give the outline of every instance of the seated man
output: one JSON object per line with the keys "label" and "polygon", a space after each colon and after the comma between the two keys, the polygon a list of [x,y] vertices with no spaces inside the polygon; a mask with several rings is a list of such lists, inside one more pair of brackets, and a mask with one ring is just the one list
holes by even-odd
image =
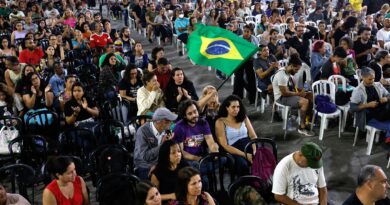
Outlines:
{"label": "seated man", "polygon": [[[209,152],[218,152],[218,146],[215,142],[211,133],[210,128],[208,122],[204,119],[199,117],[198,106],[195,101],[189,100],[185,100],[179,104],[178,113],[181,119],[182,120],[178,121],[174,129],[174,138],[179,144],[181,148],[183,154],[183,158],[187,160],[191,164],[197,164],[200,159],[207,154],[207,147]],[[207,146],[203,146],[207,144]]]}
{"label": "seated man", "polygon": [[254,60],[254,68],[256,73],[257,79],[257,87],[262,90],[264,94],[262,97],[264,97],[268,94],[272,94],[272,89],[271,76],[275,74],[275,73],[278,69],[279,65],[274,55],[270,55],[270,51],[268,47],[269,46],[259,45],[260,51],[258,55],[258,58]]}
{"label": "seated man", "polygon": [[299,133],[306,136],[314,136],[314,133],[306,128],[306,115],[312,108],[310,101],[313,99],[312,94],[313,93],[307,92],[303,89],[298,89],[293,78],[294,74],[298,72],[302,65],[302,62],[298,55],[299,54],[292,54],[288,63],[288,66],[283,69],[279,69],[277,73],[274,76],[272,83],[273,90],[274,96],[274,100],[284,105],[289,106],[293,108],[300,108],[300,117],[301,121],[298,130]]}
{"label": "seated man", "polygon": [[188,37],[188,33],[189,19],[184,17],[184,13],[183,10],[178,8],[179,17],[175,20],[174,25],[178,39],[179,39],[185,44],[187,44]]}
{"label": "seated man", "polygon": [[389,103],[390,93],[384,88],[382,84],[378,82],[374,82],[375,76],[375,72],[371,68],[365,67],[361,69],[361,75],[363,80],[356,89],[353,90],[352,95],[350,100],[351,104],[351,111],[356,113],[355,119],[360,130],[364,130],[366,124],[379,129],[387,131],[386,136],[386,143],[390,143],[390,121],[389,110],[385,104]]}
{"label": "seated man", "polygon": [[30,204],[24,197],[19,194],[13,194],[7,193],[7,192],[4,186],[0,183],[0,204],[9,205],[30,205]]}
{"label": "seated man", "polygon": [[156,7],[154,3],[153,2],[149,4],[149,9],[146,14],[145,18],[147,23],[147,36],[150,43],[152,43],[152,39],[151,38],[152,32],[154,32],[154,29],[156,25],[154,22],[155,17],[159,14],[158,13],[156,10]]}
{"label": "seated man", "polygon": [[139,178],[144,180],[149,179],[149,175],[152,169],[157,163],[159,150],[160,146],[164,141],[172,139],[170,132],[166,132],[171,126],[172,122],[176,120],[177,116],[165,108],[158,108],[154,113],[151,122],[144,123],[137,131],[135,137],[134,161],[134,165],[136,170],[136,174]]}
{"label": "seated man", "polygon": [[310,142],[306,142],[299,151],[296,151],[283,158],[277,165],[274,172],[272,192],[275,196],[275,200],[285,205],[312,204],[327,205],[327,190],[323,167],[322,156],[322,150],[317,144]]}
{"label": "seated man", "polygon": [[387,196],[387,191],[390,187],[388,183],[386,175],[382,169],[378,166],[374,165],[365,165],[360,171],[357,179],[357,183],[358,187],[356,188],[355,192],[350,195],[346,201],[344,201],[343,205],[361,205],[366,204],[385,205],[390,204],[390,200]]}
{"label": "seated man", "polygon": [[171,68],[170,64],[166,58],[160,58],[157,63],[157,68],[154,72],[157,77],[157,79],[160,84],[160,87],[164,92],[166,88],[171,77]]}

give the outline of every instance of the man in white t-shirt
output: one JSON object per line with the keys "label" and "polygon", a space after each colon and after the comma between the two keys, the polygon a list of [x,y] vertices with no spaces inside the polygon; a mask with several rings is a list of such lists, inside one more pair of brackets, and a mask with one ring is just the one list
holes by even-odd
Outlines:
{"label": "man in white t-shirt", "polygon": [[325,205],[327,204],[327,191],[324,173],[322,163],[322,150],[317,144],[310,142],[306,142],[301,148],[300,150],[288,155],[281,160],[276,167],[273,177],[273,183],[272,192],[274,194],[277,201],[285,205],[312,205],[316,204]]}
{"label": "man in white t-shirt", "polygon": [[312,93],[298,88],[294,78],[293,77],[299,70],[302,66],[302,62],[298,54],[291,54],[288,64],[285,68],[282,68],[277,71],[272,81],[272,85],[274,96],[275,101],[283,105],[288,106],[292,108],[299,108],[301,121],[297,131],[301,134],[307,136],[314,136],[314,133],[307,128],[306,123],[306,116],[312,107],[310,100],[314,98],[313,97]]}
{"label": "man in white t-shirt", "polygon": [[378,31],[376,36],[381,48],[384,48],[384,44],[387,44],[385,43],[390,42],[390,13],[388,13],[387,15],[386,13],[384,20],[383,19],[384,23],[383,22],[384,27]]}

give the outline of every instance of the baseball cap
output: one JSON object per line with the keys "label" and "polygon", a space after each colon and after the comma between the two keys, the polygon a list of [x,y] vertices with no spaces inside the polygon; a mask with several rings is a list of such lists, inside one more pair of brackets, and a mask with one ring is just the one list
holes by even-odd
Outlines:
{"label": "baseball cap", "polygon": [[312,142],[306,142],[301,148],[301,152],[305,157],[307,160],[307,166],[313,169],[317,169],[321,168],[323,164],[322,157],[322,151],[320,147],[316,144]]}
{"label": "baseball cap", "polygon": [[387,13],[384,18],[386,19],[390,19],[390,13]]}
{"label": "baseball cap", "polygon": [[166,108],[158,108],[154,113],[152,117],[152,120],[156,121],[157,120],[164,120],[162,119],[173,121],[177,119],[177,115],[172,113],[171,111]]}

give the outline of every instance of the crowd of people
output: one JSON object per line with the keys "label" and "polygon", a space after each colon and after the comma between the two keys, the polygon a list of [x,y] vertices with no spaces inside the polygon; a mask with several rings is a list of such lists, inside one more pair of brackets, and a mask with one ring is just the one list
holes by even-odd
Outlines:
{"label": "crowd of people", "polygon": [[[213,197],[207,192],[209,187],[207,173],[213,168],[200,166],[200,160],[210,153],[227,153],[234,158],[234,173],[238,176],[250,175],[256,148],[247,150],[246,144],[260,137],[253,127],[243,102],[245,88],[250,105],[254,104],[257,95],[299,110],[298,133],[305,136],[316,135],[309,127],[315,106],[311,84],[320,80],[326,81],[334,75],[341,76],[348,89],[337,87],[335,103],[339,105],[350,104],[350,113],[344,113],[351,122],[353,114],[360,131],[367,125],[386,131],[384,143],[390,143],[390,53],[390,2],[386,0],[369,0],[251,1],[247,0],[231,1],[214,0],[179,2],[175,0],[165,1],[123,0],[119,1],[107,0],[107,15],[91,10],[92,1],[72,0],[50,1],[20,0],[0,1],[0,116],[21,118],[25,125],[41,126],[44,122],[30,119],[35,113],[45,113],[47,123],[51,125],[56,118],[60,126],[58,132],[74,128],[85,128],[93,131],[98,123],[113,118],[105,105],[126,105],[124,123],[136,120],[135,131],[125,133],[134,137],[130,143],[124,144],[133,157],[132,173],[142,180],[137,186],[138,204],[189,204],[194,205],[215,204]],[[220,102],[217,89],[209,84],[199,93],[183,67],[175,67],[173,59],[168,59],[164,53],[167,45],[188,43],[188,37],[196,28],[197,23],[220,27],[236,34],[260,48],[256,54],[241,65],[234,73],[233,93]],[[327,204],[327,189],[322,163],[322,149],[314,143],[305,143],[299,150],[283,158],[274,171],[272,192],[276,201],[285,204]],[[75,163],[71,157],[57,156],[47,162],[47,171],[54,177],[43,192],[42,204],[88,204],[90,200],[84,178],[77,176]],[[389,187],[385,173],[379,166],[368,165],[363,167],[358,177],[358,188],[343,204],[389,204],[386,191]],[[21,195],[6,194],[4,187],[0,185],[0,204],[29,204]],[[163,45],[154,47],[150,53],[145,52],[143,41],[136,40],[131,34],[132,29],[145,35],[149,43]],[[50,154],[59,155],[58,135],[47,139]],[[229,77],[217,70],[216,77],[223,80]],[[111,20],[120,21],[117,28],[112,27]],[[178,55],[185,55],[181,49]]]}

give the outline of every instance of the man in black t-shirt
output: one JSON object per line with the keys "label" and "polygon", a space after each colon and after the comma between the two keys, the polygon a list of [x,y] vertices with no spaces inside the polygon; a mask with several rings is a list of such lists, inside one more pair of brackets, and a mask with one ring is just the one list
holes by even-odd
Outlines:
{"label": "man in black t-shirt", "polygon": [[272,95],[272,89],[271,76],[275,74],[279,67],[279,65],[276,59],[273,55],[270,55],[270,51],[268,47],[269,46],[265,46],[261,45],[258,58],[254,60],[254,67],[256,74],[257,83],[257,87],[261,89],[265,94],[271,93]]}
{"label": "man in black t-shirt", "polygon": [[355,192],[350,195],[348,199],[344,201],[343,205],[358,205],[369,204],[382,205],[386,205],[390,204],[390,200],[387,196],[387,191],[390,187],[388,183],[386,175],[382,169],[378,166],[374,165],[365,165],[361,170],[357,179],[358,186]]}
{"label": "man in black t-shirt", "polygon": [[268,44],[268,46],[270,54],[274,55],[278,60],[283,60],[284,58],[284,48],[283,44],[280,43],[278,37],[279,31],[275,29],[271,29],[270,32],[270,41]]}
{"label": "man in black t-shirt", "polygon": [[372,47],[373,44],[371,40],[370,42],[371,33],[371,29],[368,27],[363,27],[359,29],[358,36],[360,36],[354,43],[354,48],[353,48],[356,54],[356,62],[359,68],[364,67],[362,66],[367,66],[372,57],[373,51],[374,53],[376,49]]}
{"label": "man in black t-shirt", "polygon": [[136,23],[137,29],[140,29],[142,25],[142,28],[145,28],[147,24],[146,23],[145,15],[146,13],[146,8],[144,0],[140,0],[138,4],[135,5],[132,11],[132,13],[135,19]]}

